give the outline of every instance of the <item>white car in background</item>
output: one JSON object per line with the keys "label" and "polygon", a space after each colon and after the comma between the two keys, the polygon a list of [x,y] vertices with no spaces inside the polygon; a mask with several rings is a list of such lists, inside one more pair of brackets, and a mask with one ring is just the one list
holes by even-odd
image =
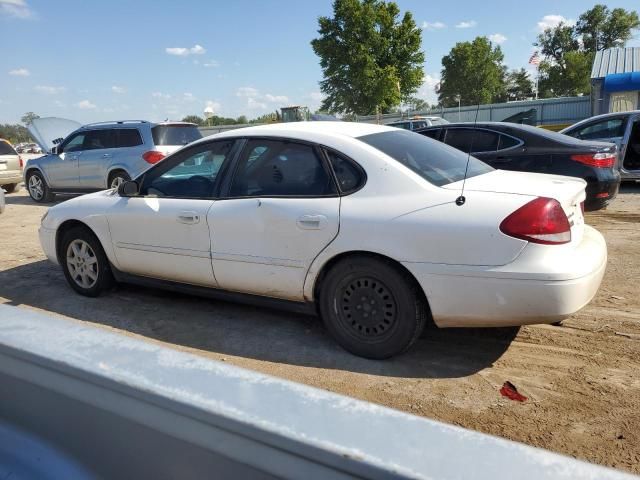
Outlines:
{"label": "white car in background", "polygon": [[190,144],[117,189],[79,197],[50,208],[40,227],[40,240],[48,259],[60,264],[71,287],[82,295],[95,296],[105,292],[115,280],[144,283],[201,294],[276,299],[318,310],[332,336],[348,351],[369,358],[386,358],[403,352],[418,338],[430,317],[440,327],[508,326],[559,321],[580,309],[594,297],[606,268],[607,253],[603,236],[584,223],[581,205],[585,197],[585,181],[576,178],[497,170],[457,150],[418,134],[391,127],[343,122],[300,122],[254,127],[221,133]]}
{"label": "white car in background", "polygon": [[0,138],[0,188],[4,189],[7,193],[12,193],[19,190],[19,185],[22,181],[22,177],[23,161],[21,156],[16,151],[12,145],[6,140]]}

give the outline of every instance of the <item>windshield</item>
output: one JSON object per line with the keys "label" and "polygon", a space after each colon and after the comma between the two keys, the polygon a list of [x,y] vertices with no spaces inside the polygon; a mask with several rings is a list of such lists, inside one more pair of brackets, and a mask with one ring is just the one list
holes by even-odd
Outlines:
{"label": "windshield", "polygon": [[169,145],[173,146],[178,145],[185,145],[203,137],[198,129],[195,125],[186,125],[177,124],[173,125],[159,125],[152,128],[152,133],[155,146],[162,146]]}
{"label": "windshield", "polygon": [[472,177],[493,171],[493,168],[481,161],[458,150],[419,134],[402,130],[367,135],[357,139],[381,151],[412,170],[434,185],[441,186],[463,180],[468,161],[467,179]]}

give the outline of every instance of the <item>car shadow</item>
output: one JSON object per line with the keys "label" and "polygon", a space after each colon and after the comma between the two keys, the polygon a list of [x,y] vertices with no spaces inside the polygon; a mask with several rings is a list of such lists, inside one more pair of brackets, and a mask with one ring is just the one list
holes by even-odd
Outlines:
{"label": "car shadow", "polygon": [[640,193],[640,182],[624,182],[620,184],[619,193]]}
{"label": "car shadow", "polygon": [[53,202],[39,203],[35,202],[30,196],[21,195],[5,194],[5,203],[8,205],[16,205],[39,206],[48,207],[53,206],[66,200],[71,197],[57,197]]}
{"label": "car shadow", "polygon": [[115,328],[153,339],[207,352],[215,359],[227,355],[249,358],[270,362],[317,368],[342,370],[391,377],[428,378],[454,378],[468,376],[490,366],[503,355],[518,332],[518,328],[472,329],[438,329],[431,326],[409,351],[395,358],[383,361],[374,361],[356,357],[341,349],[330,337],[317,317],[190,296],[161,290],[130,285],[120,285],[111,292],[98,298],[89,298],[78,295],[69,287],[59,267],[46,261],[39,261],[0,271],[0,296],[12,305],[27,306],[88,322]]}

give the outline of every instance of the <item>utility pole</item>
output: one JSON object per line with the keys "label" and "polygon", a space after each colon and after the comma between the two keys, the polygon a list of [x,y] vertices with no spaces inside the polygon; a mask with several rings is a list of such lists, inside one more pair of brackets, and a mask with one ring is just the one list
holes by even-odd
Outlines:
{"label": "utility pole", "polygon": [[458,122],[462,121],[461,120],[461,95],[459,94],[457,94],[455,98],[457,100],[458,104]]}

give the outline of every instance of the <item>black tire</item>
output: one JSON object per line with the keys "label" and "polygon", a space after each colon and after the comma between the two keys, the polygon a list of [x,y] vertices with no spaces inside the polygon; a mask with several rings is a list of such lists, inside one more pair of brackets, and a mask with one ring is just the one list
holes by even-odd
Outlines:
{"label": "black tire", "polygon": [[322,282],[319,294],[319,305],[321,316],[327,329],[339,344],[348,351],[356,355],[371,359],[385,359],[399,354],[407,350],[423,332],[428,316],[428,308],[414,280],[405,272],[390,262],[368,256],[353,256],[340,261],[333,266]]}
{"label": "black tire", "polygon": [[[72,288],[81,295],[95,297],[108,290],[114,285],[114,280],[107,257],[97,237],[87,227],[75,227],[64,233],[60,247],[59,258],[65,277]],[[83,242],[91,249],[86,250],[86,260],[78,262],[84,256],[75,254],[73,244],[79,248]],[[74,270],[71,269],[74,264]]]}
{"label": "black tire", "polygon": [[117,170],[110,173],[108,180],[108,185],[107,183],[108,188],[117,188],[120,183],[131,180],[131,177],[123,170]]}
{"label": "black tire", "polygon": [[13,193],[19,190],[19,187],[17,183],[12,183],[14,184],[7,184],[2,186],[6,193]]}
{"label": "black tire", "polygon": [[[46,181],[41,173],[36,170],[28,173],[26,180],[26,187],[32,199],[38,203],[48,203],[54,201],[55,195],[51,191]],[[37,179],[36,185],[40,185],[40,189],[38,189],[31,183],[35,180],[31,179]]]}

